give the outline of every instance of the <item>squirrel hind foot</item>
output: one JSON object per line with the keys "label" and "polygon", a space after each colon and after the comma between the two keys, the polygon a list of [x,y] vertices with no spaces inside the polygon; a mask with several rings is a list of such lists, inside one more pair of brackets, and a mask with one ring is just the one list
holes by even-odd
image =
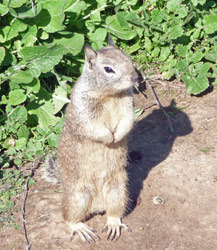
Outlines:
{"label": "squirrel hind foot", "polygon": [[78,223],[74,223],[76,224],[71,223],[67,223],[71,229],[71,233],[70,240],[72,240],[73,239],[75,234],[77,233],[83,242],[88,243],[92,242],[92,241],[96,242],[94,241],[101,238],[95,233],[95,230],[89,227],[85,224],[81,222]]}
{"label": "squirrel hind foot", "polygon": [[124,228],[126,231],[131,232],[133,232],[132,231],[129,226],[125,225],[127,224],[122,223],[120,218],[112,217],[108,217],[107,223],[106,224],[102,230],[102,232],[108,231],[107,232],[107,240],[109,240],[110,239],[111,241],[116,240],[116,241],[120,238],[121,234],[121,228]]}

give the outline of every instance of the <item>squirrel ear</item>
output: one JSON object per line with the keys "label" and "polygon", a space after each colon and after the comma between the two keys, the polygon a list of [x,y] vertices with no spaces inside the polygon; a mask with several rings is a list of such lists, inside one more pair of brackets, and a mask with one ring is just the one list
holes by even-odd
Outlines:
{"label": "squirrel ear", "polygon": [[94,66],[96,57],[97,57],[97,55],[96,51],[95,51],[88,45],[86,45],[85,48],[85,58],[88,63],[90,68],[92,68]]}
{"label": "squirrel ear", "polygon": [[115,47],[114,41],[110,34],[108,36],[108,42],[109,46]]}

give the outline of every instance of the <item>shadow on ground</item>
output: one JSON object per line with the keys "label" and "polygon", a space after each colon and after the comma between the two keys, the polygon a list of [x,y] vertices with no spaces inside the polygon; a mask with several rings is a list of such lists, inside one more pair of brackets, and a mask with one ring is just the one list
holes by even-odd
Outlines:
{"label": "shadow on ground", "polygon": [[135,125],[129,136],[129,163],[127,167],[127,171],[129,180],[128,186],[129,198],[130,202],[129,202],[127,214],[131,213],[136,206],[138,198],[143,187],[143,182],[147,177],[152,168],[156,166],[167,158],[172,150],[173,144],[176,138],[181,136],[185,136],[189,134],[193,131],[190,120],[189,119],[185,112],[176,109],[176,103],[172,100],[169,106],[164,107],[165,111],[170,115],[173,127],[175,132],[171,133],[168,122],[163,112],[159,109],[154,110],[151,114],[139,121]]}

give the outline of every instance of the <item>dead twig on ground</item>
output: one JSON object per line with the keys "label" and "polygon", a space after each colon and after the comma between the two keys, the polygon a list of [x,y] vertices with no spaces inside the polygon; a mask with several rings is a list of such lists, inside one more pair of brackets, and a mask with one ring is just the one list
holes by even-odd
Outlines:
{"label": "dead twig on ground", "polygon": [[26,203],[28,195],[29,185],[30,178],[34,175],[34,172],[40,162],[40,160],[38,160],[32,163],[31,172],[29,176],[28,175],[25,187],[25,192],[23,204],[22,209],[22,217],[24,232],[26,243],[26,249],[29,250],[31,249],[31,246],[29,241],[28,236],[26,225]]}
{"label": "dead twig on ground", "polygon": [[166,117],[168,122],[171,133],[174,133],[174,129],[170,118],[168,114],[163,107],[160,102],[155,92],[153,87],[152,86],[146,78],[143,72],[141,70],[140,72],[141,74],[144,82],[146,82],[146,83],[150,89],[153,96],[156,102],[156,103],[162,111]]}

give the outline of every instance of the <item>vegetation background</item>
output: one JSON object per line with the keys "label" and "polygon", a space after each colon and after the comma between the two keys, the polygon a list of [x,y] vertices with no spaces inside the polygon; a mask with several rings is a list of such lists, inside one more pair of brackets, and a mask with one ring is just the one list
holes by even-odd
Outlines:
{"label": "vegetation background", "polygon": [[[69,101],[68,97],[75,81],[80,74],[84,60],[83,47],[85,43],[89,43],[94,49],[98,49],[106,44],[108,33],[112,35],[118,47],[123,49],[143,70],[148,72],[150,78],[154,68],[160,71],[166,80],[179,79],[186,85],[186,89],[189,94],[197,95],[203,92],[209,87],[217,85],[217,3],[213,0],[126,0],[80,0],[2,0],[0,6],[0,101],[0,227],[4,225],[15,226],[12,215],[17,195],[24,189],[25,183],[29,174],[24,171],[25,164],[45,156],[48,152],[55,152],[64,118],[63,108]],[[30,179],[30,184],[34,184],[34,180]]]}

